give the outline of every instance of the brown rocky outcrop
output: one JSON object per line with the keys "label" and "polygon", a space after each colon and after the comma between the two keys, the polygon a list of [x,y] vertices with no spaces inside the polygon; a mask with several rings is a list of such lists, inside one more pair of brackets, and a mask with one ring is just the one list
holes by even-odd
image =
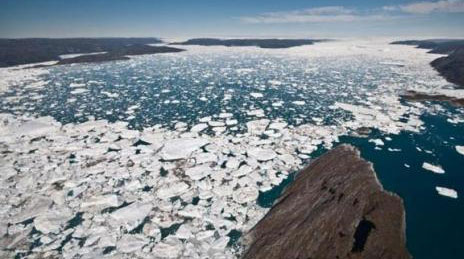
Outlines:
{"label": "brown rocky outcrop", "polygon": [[247,248],[242,258],[298,258],[302,259],[317,258],[410,258],[405,243],[405,214],[401,197],[384,190],[378,180],[371,164],[361,158],[358,150],[349,145],[341,145],[328,152],[313,162],[298,174],[295,180],[284,192],[264,218],[244,237]]}

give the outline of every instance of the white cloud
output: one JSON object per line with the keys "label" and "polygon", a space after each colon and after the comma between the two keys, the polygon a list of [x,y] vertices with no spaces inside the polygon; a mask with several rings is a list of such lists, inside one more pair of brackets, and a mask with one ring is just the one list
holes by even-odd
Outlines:
{"label": "white cloud", "polygon": [[[405,5],[401,5],[397,7],[397,9],[407,13],[418,14],[426,14],[442,12],[443,13],[459,13],[464,12],[464,1],[460,0],[441,0],[443,1],[429,2],[424,1],[422,2],[417,2]],[[388,8],[387,6],[383,9]]]}
{"label": "white cloud", "polygon": [[385,20],[393,18],[393,17],[380,14],[361,14],[354,9],[350,9],[340,6],[325,6],[327,7],[322,7],[300,10],[284,12],[275,12],[265,13],[254,16],[240,17],[240,20],[247,23],[305,23],[338,22],[370,21],[377,20]]}

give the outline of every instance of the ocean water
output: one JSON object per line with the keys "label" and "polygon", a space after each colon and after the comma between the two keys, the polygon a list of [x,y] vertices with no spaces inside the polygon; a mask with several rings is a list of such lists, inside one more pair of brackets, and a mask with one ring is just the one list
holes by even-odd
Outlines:
{"label": "ocean water", "polygon": [[[385,145],[380,150],[376,150],[374,144],[369,142],[367,138],[341,137],[341,142],[353,144],[361,150],[361,156],[372,162],[379,179],[384,188],[397,194],[403,198],[406,211],[406,219],[407,245],[412,255],[416,258],[464,258],[462,243],[464,239],[464,203],[462,198],[452,199],[437,194],[435,187],[440,186],[451,188],[455,190],[460,194],[464,192],[464,156],[456,152],[455,145],[464,145],[464,124],[451,123],[441,114],[424,114],[421,118],[425,123],[426,130],[419,133],[413,133],[403,132],[398,135],[388,135],[392,141],[385,141]],[[445,174],[436,174],[422,168],[423,161],[441,165],[444,170]],[[388,136],[376,132],[370,136],[384,138]],[[456,112],[455,108],[445,105],[447,111]],[[390,152],[388,148],[401,150]]]}
{"label": "ocean water", "polygon": [[[464,258],[464,252],[459,247],[464,239],[463,204],[461,196],[456,199],[438,195],[435,186],[451,188],[464,196],[464,156],[456,151],[455,146],[464,144],[464,110],[441,103],[407,103],[398,96],[406,90],[419,88],[429,90],[452,87],[427,64],[437,56],[409,46],[389,45],[385,42],[333,42],[281,50],[266,50],[254,48],[188,47],[188,52],[134,57],[129,61],[49,67],[31,79],[17,80],[6,89],[0,91],[0,113],[10,113],[20,116],[50,116],[63,124],[86,122],[90,119],[127,122],[130,129],[142,130],[156,125],[173,130],[181,123],[189,129],[207,117],[217,121],[237,120],[221,132],[214,131],[211,127],[205,133],[220,137],[233,136],[241,139],[247,130],[247,122],[264,118],[289,124],[288,130],[296,130],[308,124],[326,134],[322,141],[308,143],[310,151],[294,150],[306,164],[332,146],[342,143],[351,143],[359,148],[363,157],[372,162],[384,188],[398,194],[404,199],[406,210],[408,248],[415,258]],[[260,192],[256,202],[262,208],[268,209],[283,190],[293,180],[294,172],[278,185],[269,190]],[[422,168],[424,162],[441,166],[446,173],[440,175]],[[362,127],[370,127],[372,132],[367,138],[355,137],[355,131]],[[236,230],[230,233],[230,245],[234,245],[242,233]],[[163,229],[163,235],[174,234],[178,227]],[[374,141],[380,139],[385,145],[376,145]],[[270,138],[264,133],[262,139]]]}

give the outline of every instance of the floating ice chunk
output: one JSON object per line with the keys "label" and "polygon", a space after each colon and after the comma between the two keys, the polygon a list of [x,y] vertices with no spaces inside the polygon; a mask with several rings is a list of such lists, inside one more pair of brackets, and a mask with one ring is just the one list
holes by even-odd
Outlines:
{"label": "floating ice chunk", "polygon": [[191,204],[189,204],[182,210],[178,211],[178,214],[181,216],[191,218],[202,218],[203,214],[205,213],[205,209],[204,208],[200,206],[196,206]]}
{"label": "floating ice chunk", "polygon": [[68,86],[71,88],[81,88],[86,86],[86,84],[84,83],[72,83]]}
{"label": "floating ice chunk", "polygon": [[186,170],[185,173],[188,176],[193,180],[199,180],[211,174],[212,170],[209,166],[205,165],[201,165],[199,166],[193,167]]}
{"label": "floating ice chunk", "polygon": [[258,120],[250,121],[246,123],[248,131],[251,135],[261,135],[266,129],[270,121],[271,120],[265,119],[260,119],[262,120]]}
{"label": "floating ice chunk", "polygon": [[223,251],[226,247],[228,243],[230,238],[228,236],[224,236],[214,241],[211,246],[211,250],[212,249],[220,251]]}
{"label": "floating ice chunk", "polygon": [[274,122],[269,125],[269,129],[282,130],[287,126],[287,123],[283,122]]}
{"label": "floating ice chunk", "polygon": [[200,118],[199,121],[205,123],[211,121],[212,117],[211,119],[211,116],[207,116],[207,117]]}
{"label": "floating ice chunk", "polygon": [[226,125],[229,126],[235,125],[238,124],[238,120],[234,119],[230,119],[226,120]]}
{"label": "floating ice chunk", "polygon": [[204,123],[199,123],[201,124],[198,124],[192,127],[190,131],[193,132],[200,132],[207,128],[208,128],[208,124]]}
{"label": "floating ice chunk", "polygon": [[156,244],[152,250],[152,254],[155,255],[160,258],[178,258],[181,254],[183,247],[182,248],[182,243],[178,243],[168,242],[170,243],[165,242],[161,242],[157,244]]}
{"label": "floating ice chunk", "polygon": [[141,224],[145,218],[149,215],[153,207],[150,203],[146,203],[135,202],[127,206],[117,210],[110,214],[111,218],[112,218],[120,225],[124,226],[128,230],[126,231],[131,231]]}
{"label": "floating ice chunk", "polygon": [[384,142],[380,139],[370,139],[369,142],[373,143],[377,146],[383,146],[384,144]]}
{"label": "floating ice chunk", "polygon": [[139,251],[146,245],[150,242],[150,240],[142,235],[136,234],[126,234],[122,236],[120,240],[118,240],[116,246],[118,251],[124,253],[133,253],[137,251]]}
{"label": "floating ice chunk", "polygon": [[233,195],[233,199],[238,203],[240,203],[240,204],[254,201],[258,198],[259,192],[257,188],[250,186],[245,186],[247,187],[240,188],[234,191]]}
{"label": "floating ice chunk", "polygon": [[176,182],[176,183],[168,185],[169,186],[164,186],[157,191],[157,196],[161,199],[168,199],[173,197],[178,196],[184,193],[189,189],[189,185],[183,182]]}
{"label": "floating ice chunk", "polygon": [[56,122],[50,117],[42,117],[23,123],[19,128],[15,129],[14,128],[14,133],[19,136],[23,136],[36,137],[43,136],[55,131],[56,131],[60,124]]}
{"label": "floating ice chunk", "polygon": [[89,91],[88,89],[78,88],[77,88],[69,93],[74,94],[81,94]]}
{"label": "floating ice chunk", "polygon": [[19,214],[13,217],[12,223],[19,223],[24,221],[35,217],[47,211],[53,203],[53,200],[47,197],[38,196],[38,197],[33,198],[27,205],[26,203],[25,209]]}
{"label": "floating ice chunk", "polygon": [[249,166],[248,165],[244,165],[242,166],[237,170],[233,171],[232,175],[233,174],[236,177],[238,177],[246,175],[252,172],[253,169]]}
{"label": "floating ice chunk", "polygon": [[214,127],[213,130],[216,134],[219,134],[225,132],[227,128],[225,127]]}
{"label": "floating ice chunk", "polygon": [[457,152],[462,155],[464,155],[464,146],[457,146],[455,147]]}
{"label": "floating ice chunk", "polygon": [[225,123],[221,121],[208,121],[208,125],[212,127],[221,127],[225,126]]}
{"label": "floating ice chunk", "polygon": [[52,210],[54,211],[49,211],[36,217],[34,220],[34,227],[39,231],[45,234],[53,233],[58,234],[62,229],[68,220],[72,219],[72,214],[70,210],[62,209],[58,211]]}
{"label": "floating ice chunk", "polygon": [[252,92],[251,94],[250,92],[250,96],[254,97],[255,98],[262,98],[263,96],[263,94],[261,93],[256,92]]}
{"label": "floating ice chunk", "polygon": [[122,202],[118,197],[116,194],[109,194],[111,195],[106,195],[97,197],[93,197],[87,201],[82,203],[81,205],[81,209],[86,210],[90,209],[95,210],[99,210],[110,207],[116,207],[121,206]]}
{"label": "floating ice chunk", "polygon": [[226,119],[224,118],[229,118],[233,117],[233,114],[231,113],[220,113],[219,116],[219,118]]}
{"label": "floating ice chunk", "polygon": [[207,163],[211,162],[215,162],[219,159],[218,158],[215,154],[211,153],[200,153],[195,156],[195,160],[197,164]]}
{"label": "floating ice chunk", "polygon": [[118,98],[119,96],[119,94],[117,93],[113,93],[105,91],[100,92],[110,98]]}
{"label": "floating ice chunk", "polygon": [[434,165],[426,162],[424,162],[422,166],[423,169],[431,171],[438,174],[444,174],[445,172],[442,168],[442,167],[438,165]]}
{"label": "floating ice chunk", "polygon": [[275,107],[279,107],[283,106],[284,102],[283,101],[280,101],[272,103],[272,106]]}
{"label": "floating ice chunk", "polygon": [[301,106],[306,104],[305,101],[293,101],[292,103],[296,105]]}
{"label": "floating ice chunk", "polygon": [[184,239],[188,239],[192,237],[193,237],[192,230],[193,229],[186,224],[182,224],[176,232],[175,235],[177,238]]}
{"label": "floating ice chunk", "polygon": [[259,161],[266,161],[274,159],[277,155],[272,149],[271,149],[252,148],[251,148],[247,150],[247,154],[251,157]]}
{"label": "floating ice chunk", "polygon": [[203,146],[209,143],[209,141],[205,139],[199,138],[185,138],[183,139],[179,139],[169,140],[164,146],[161,151],[161,155],[164,160],[172,160],[185,159],[189,157],[191,153],[197,150]]}
{"label": "floating ice chunk", "polygon": [[226,164],[226,168],[233,169],[237,169],[239,167],[240,163],[241,162],[237,159],[233,157],[231,157],[231,158],[227,160]]}
{"label": "floating ice chunk", "polygon": [[437,187],[439,186],[435,187],[436,190],[440,195],[449,197],[454,198],[458,198],[458,194],[457,191],[454,190],[449,188],[443,187]]}
{"label": "floating ice chunk", "polygon": [[262,117],[265,116],[264,111],[265,110],[260,109],[257,109],[253,110],[247,111],[247,115],[250,116]]}

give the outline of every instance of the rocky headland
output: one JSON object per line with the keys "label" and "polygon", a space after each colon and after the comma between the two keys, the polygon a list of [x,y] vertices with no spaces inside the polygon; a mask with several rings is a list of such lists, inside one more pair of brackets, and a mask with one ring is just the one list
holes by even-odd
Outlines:
{"label": "rocky headland", "polygon": [[299,172],[295,180],[284,192],[264,218],[244,237],[248,247],[242,258],[411,258],[405,245],[405,214],[401,197],[384,190],[378,180],[371,164],[361,158],[358,150],[348,145],[340,145],[313,162],[305,169]]}

